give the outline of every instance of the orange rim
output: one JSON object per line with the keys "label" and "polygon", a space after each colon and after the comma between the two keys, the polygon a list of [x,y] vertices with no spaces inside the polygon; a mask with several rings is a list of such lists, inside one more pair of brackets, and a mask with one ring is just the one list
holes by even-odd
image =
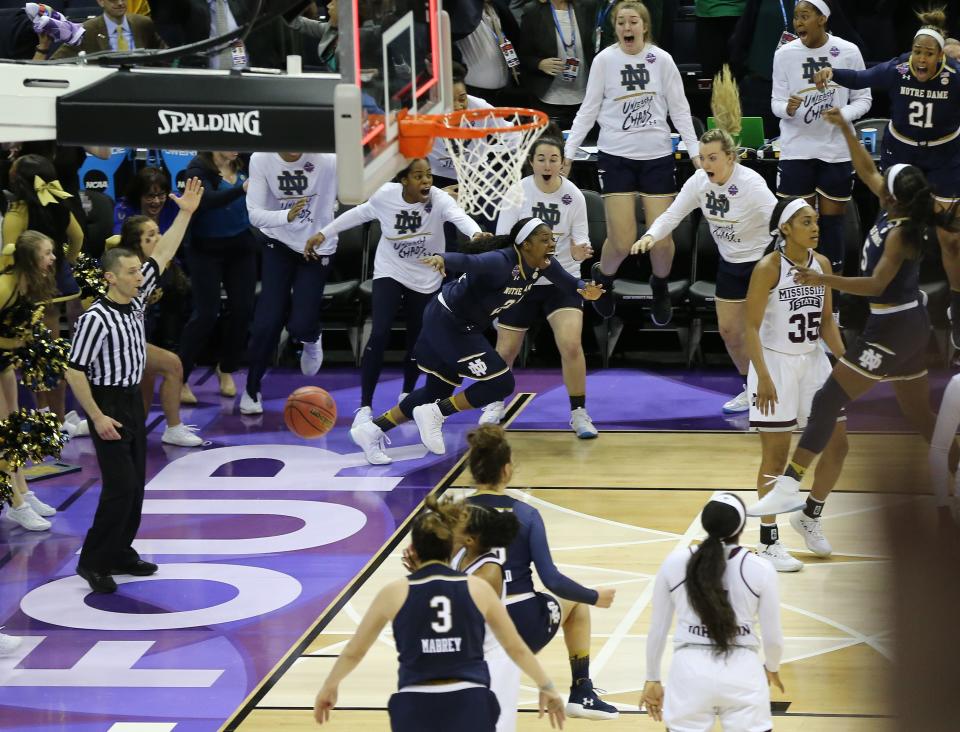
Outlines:
{"label": "orange rim", "polygon": [[[441,114],[410,115],[405,109],[398,112],[399,142],[400,152],[406,157],[425,157],[429,152],[436,137],[458,139],[478,139],[492,135],[520,133],[533,129],[545,127],[549,120],[547,114],[538,110],[515,107],[501,107],[489,109],[470,109]],[[483,127],[461,126],[464,121],[471,122],[477,120],[488,119],[492,116],[501,118],[520,117],[529,117],[530,121],[503,127]]]}

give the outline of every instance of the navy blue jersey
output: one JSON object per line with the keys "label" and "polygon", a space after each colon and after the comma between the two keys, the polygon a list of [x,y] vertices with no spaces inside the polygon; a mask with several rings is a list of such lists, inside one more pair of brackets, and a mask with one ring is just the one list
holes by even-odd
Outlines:
{"label": "navy blue jersey", "polygon": [[892,132],[895,138],[914,142],[929,143],[948,140],[957,136],[960,129],[960,74],[948,59],[938,73],[926,82],[920,82],[913,74],[909,66],[909,53],[875,66],[867,70],[833,69],[833,81],[847,88],[858,89],[870,87],[885,89],[890,95]]}
{"label": "navy blue jersey", "polygon": [[594,605],[599,597],[597,591],[583,586],[562,574],[554,564],[547,541],[544,523],[538,511],[530,505],[506,495],[481,494],[468,497],[469,502],[503,511],[512,511],[518,520],[520,526],[517,536],[507,549],[503,567],[508,597],[534,592],[531,564],[535,565],[540,579],[548,590],[564,599]]}
{"label": "navy blue jersey", "polygon": [[[896,274],[881,294],[867,298],[870,302],[888,304],[904,304],[917,301],[919,294],[919,258],[903,260]],[[871,276],[883,253],[887,237],[904,219],[890,219],[887,211],[881,210],[874,225],[870,230],[865,241],[861,258],[861,275]]]}
{"label": "navy blue jersey", "polygon": [[399,688],[439,680],[454,680],[467,681],[489,686],[489,673],[483,654],[486,621],[470,597],[466,575],[441,564],[432,563],[410,574],[408,596],[392,623],[399,663]]}
{"label": "navy blue jersey", "polygon": [[448,309],[461,320],[484,329],[488,328],[497,314],[519,302],[536,283],[540,275],[557,285],[573,292],[584,287],[584,283],[566,272],[556,259],[551,257],[549,266],[543,269],[530,269],[524,262],[516,245],[475,255],[449,253],[443,254],[446,270],[464,272],[461,277],[444,285],[442,289],[442,298]]}

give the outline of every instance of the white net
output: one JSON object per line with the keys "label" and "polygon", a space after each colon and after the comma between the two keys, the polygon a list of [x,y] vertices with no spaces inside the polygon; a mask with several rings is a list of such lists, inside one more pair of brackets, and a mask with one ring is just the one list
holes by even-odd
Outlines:
{"label": "white net", "polygon": [[[533,143],[540,135],[546,120],[520,110],[506,115],[489,110],[472,110],[470,117],[463,117],[456,126],[447,117],[443,120],[451,130],[457,127],[490,128],[492,133],[476,138],[464,139],[452,137],[443,137],[447,153],[453,162],[458,178],[458,203],[468,214],[481,215],[493,221],[501,209],[519,206],[522,202],[522,191],[519,185],[524,162]],[[514,129],[532,123],[532,127]]]}

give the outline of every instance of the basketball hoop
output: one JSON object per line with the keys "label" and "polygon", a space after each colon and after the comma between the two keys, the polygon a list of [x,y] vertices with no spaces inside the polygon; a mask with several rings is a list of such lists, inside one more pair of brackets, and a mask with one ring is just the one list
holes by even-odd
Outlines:
{"label": "basketball hoop", "polygon": [[532,145],[548,122],[547,114],[533,109],[505,107],[488,109],[472,109],[442,114],[409,115],[402,111],[399,115],[399,151],[407,158],[427,157],[432,147],[434,138],[443,138],[447,153],[453,162],[458,178],[458,203],[467,213],[484,215],[488,219],[494,219],[501,208],[519,206],[522,202],[522,192],[519,185],[523,164]]}

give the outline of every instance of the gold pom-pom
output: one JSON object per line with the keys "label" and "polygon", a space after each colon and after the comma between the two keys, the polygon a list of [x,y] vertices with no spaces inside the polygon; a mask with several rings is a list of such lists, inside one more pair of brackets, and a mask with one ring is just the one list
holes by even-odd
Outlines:
{"label": "gold pom-pom", "polygon": [[44,326],[37,326],[34,330],[32,338],[26,342],[24,346],[15,351],[15,357],[21,376],[21,383],[33,391],[49,391],[57,387],[66,371],[70,348],[70,343],[66,339],[53,337],[52,333]]}
{"label": "gold pom-pom", "polygon": [[27,461],[39,462],[48,457],[59,458],[64,444],[64,438],[61,432],[59,420],[55,413],[21,408],[0,422],[0,460],[5,461],[12,470],[20,469]]}
{"label": "gold pom-pom", "polygon": [[77,260],[72,266],[73,276],[79,287],[82,299],[96,299],[105,295],[108,289],[99,260],[85,254],[80,254]]}

